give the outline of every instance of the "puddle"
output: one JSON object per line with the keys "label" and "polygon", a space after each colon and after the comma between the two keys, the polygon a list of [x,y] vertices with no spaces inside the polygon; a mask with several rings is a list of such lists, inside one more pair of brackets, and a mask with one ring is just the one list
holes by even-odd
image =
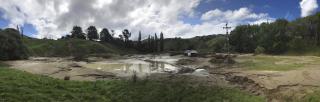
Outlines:
{"label": "puddle", "polygon": [[165,63],[156,61],[154,62],[148,62],[136,59],[130,59],[126,60],[110,61],[96,62],[83,65],[86,67],[103,71],[110,72],[117,74],[117,76],[125,77],[132,76],[135,72],[138,77],[144,77],[153,73],[176,73],[178,72],[178,68],[172,65]]}

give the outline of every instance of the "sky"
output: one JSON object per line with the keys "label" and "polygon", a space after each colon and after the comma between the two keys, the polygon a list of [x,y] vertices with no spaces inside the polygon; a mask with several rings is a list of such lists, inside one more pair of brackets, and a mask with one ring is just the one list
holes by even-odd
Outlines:
{"label": "sky", "polygon": [[215,34],[225,34],[225,30],[221,28],[223,27],[227,21],[231,27],[234,28],[238,25],[249,24],[260,24],[264,22],[271,22],[277,19],[282,18],[291,21],[301,17],[312,15],[320,10],[318,4],[319,0],[0,0],[0,28],[16,28],[17,25],[23,27],[25,34],[31,37],[56,39],[62,36],[69,34],[73,26],[81,26],[83,30],[92,25],[97,27],[98,31],[104,28],[115,31],[117,37],[123,29],[127,29],[132,32],[132,39],[136,39],[140,30],[143,37],[157,33],[163,32],[165,37],[177,37],[188,38],[196,36]]}

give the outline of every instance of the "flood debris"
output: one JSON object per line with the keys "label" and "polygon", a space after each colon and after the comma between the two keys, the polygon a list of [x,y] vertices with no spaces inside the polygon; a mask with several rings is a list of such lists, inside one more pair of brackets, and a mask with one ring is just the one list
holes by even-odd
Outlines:
{"label": "flood debris", "polygon": [[82,68],[82,66],[77,63],[72,63],[67,66],[77,68]]}
{"label": "flood debris", "polygon": [[191,73],[195,71],[195,69],[187,67],[182,67],[178,70],[178,74],[189,73]]}
{"label": "flood debris", "polygon": [[76,76],[89,77],[93,77],[97,79],[110,78],[116,77],[116,75],[111,73],[106,73],[104,74],[86,74],[78,75]]}
{"label": "flood debris", "polygon": [[65,75],[64,80],[70,80],[70,76],[66,76]]}
{"label": "flood debris", "polygon": [[189,58],[185,59],[181,59],[176,62],[177,65],[187,65],[194,64],[197,60],[193,58]]}
{"label": "flood debris", "polygon": [[221,54],[217,54],[212,57],[214,58],[212,58],[208,61],[214,64],[235,64],[236,62],[234,59],[235,56],[236,58],[236,55]]}

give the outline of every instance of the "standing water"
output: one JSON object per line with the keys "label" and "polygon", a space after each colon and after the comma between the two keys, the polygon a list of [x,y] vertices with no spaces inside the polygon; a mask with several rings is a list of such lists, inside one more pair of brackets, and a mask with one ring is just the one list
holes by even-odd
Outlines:
{"label": "standing water", "polygon": [[158,61],[146,61],[135,59],[126,59],[128,60],[123,60],[109,61],[95,62],[84,65],[86,66],[84,67],[91,68],[107,72],[111,72],[116,74],[118,76],[127,77],[131,76],[135,73],[138,77],[142,77],[147,76],[153,73],[176,73],[178,72],[178,68],[170,64]]}

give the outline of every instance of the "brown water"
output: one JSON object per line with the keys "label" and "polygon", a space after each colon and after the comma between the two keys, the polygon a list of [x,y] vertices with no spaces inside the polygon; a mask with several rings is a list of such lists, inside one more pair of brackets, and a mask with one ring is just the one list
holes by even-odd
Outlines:
{"label": "brown water", "polygon": [[91,63],[84,65],[85,67],[90,68],[91,68],[108,72],[116,73],[119,76],[132,76],[134,72],[137,76],[142,77],[149,75],[153,73],[176,73],[178,72],[178,68],[174,66],[173,65],[158,61],[150,62],[148,62],[136,59],[129,59],[125,60],[109,61],[97,62]]}

